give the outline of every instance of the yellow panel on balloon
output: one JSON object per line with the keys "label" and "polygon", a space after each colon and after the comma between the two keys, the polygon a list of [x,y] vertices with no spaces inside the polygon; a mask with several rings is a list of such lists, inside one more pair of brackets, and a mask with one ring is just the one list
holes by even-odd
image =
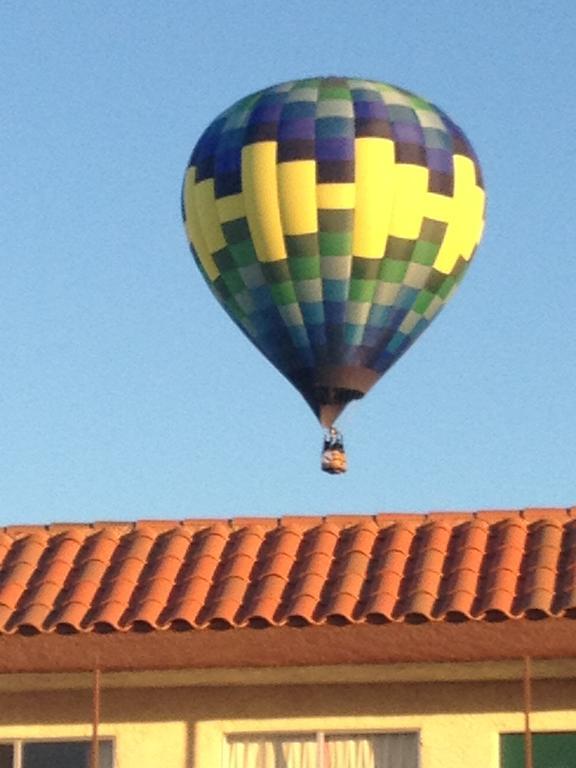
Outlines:
{"label": "yellow panel on balloon", "polygon": [[284,235],[298,235],[314,233],[318,231],[318,224],[316,190],[316,163],[312,160],[301,160],[279,163],[278,168],[278,187],[282,227]]}
{"label": "yellow panel on balloon", "polygon": [[185,177],[183,194],[184,198],[185,222],[187,236],[194,249],[199,261],[210,280],[214,282],[219,275],[219,271],[203,233],[200,218],[199,199],[196,194],[195,175],[195,167],[190,167],[187,172]]}
{"label": "yellow panel on balloon", "polygon": [[428,169],[417,165],[396,163],[394,167],[394,172],[390,182],[394,190],[394,199],[389,232],[391,236],[410,240],[418,238],[420,232],[425,209],[425,203],[428,185]]}
{"label": "yellow panel on balloon", "polygon": [[355,160],[356,194],[353,245],[353,254],[365,258],[379,259],[384,255],[394,198],[393,186],[387,182],[393,172],[394,164],[394,143],[389,139],[373,137],[355,139]]}
{"label": "yellow panel on balloon", "polygon": [[214,253],[226,246],[226,241],[222,231],[216,207],[214,189],[214,179],[205,179],[194,186],[194,195],[202,232],[203,236],[210,251]]}
{"label": "yellow panel on balloon", "polygon": [[439,250],[434,266],[439,271],[445,274],[451,273],[459,257],[470,260],[481,235],[483,223],[483,213],[485,200],[484,191],[477,185],[474,163],[467,157],[456,155],[454,159],[454,192],[452,212],[444,240]]}
{"label": "yellow panel on balloon", "polygon": [[317,185],[317,201],[318,209],[333,210],[350,210],[355,207],[356,195],[356,187],[354,183],[322,183]]}
{"label": "yellow panel on balloon", "polygon": [[241,173],[246,211],[249,227],[259,261],[264,262],[276,261],[286,258],[278,196],[276,154],[277,142],[265,141],[244,146],[242,150],[242,168]]}
{"label": "yellow panel on balloon", "polygon": [[236,194],[216,199],[216,205],[220,222],[227,222],[242,218],[246,215],[245,203],[242,194]]}
{"label": "yellow panel on balloon", "polygon": [[425,197],[424,206],[424,216],[429,219],[447,223],[452,219],[454,202],[453,198],[439,193],[428,192]]}

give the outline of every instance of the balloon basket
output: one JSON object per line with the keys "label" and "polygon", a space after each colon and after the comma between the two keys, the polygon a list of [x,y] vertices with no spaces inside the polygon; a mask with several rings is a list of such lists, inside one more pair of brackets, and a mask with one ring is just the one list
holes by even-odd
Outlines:
{"label": "balloon basket", "polygon": [[324,439],[321,463],[321,470],[329,474],[338,475],[347,472],[347,459],[344,447],[342,434],[334,427],[330,427],[327,431]]}

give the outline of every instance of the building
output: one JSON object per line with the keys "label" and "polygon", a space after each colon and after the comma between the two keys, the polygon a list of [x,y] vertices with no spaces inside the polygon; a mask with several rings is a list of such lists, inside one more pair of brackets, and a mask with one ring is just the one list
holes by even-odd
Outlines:
{"label": "building", "polygon": [[576,765],[576,515],[573,509],[536,509],[524,511],[208,521],[199,520],[8,527],[0,535],[0,768],[81,768],[88,765],[123,768],[427,768],[553,768]]}

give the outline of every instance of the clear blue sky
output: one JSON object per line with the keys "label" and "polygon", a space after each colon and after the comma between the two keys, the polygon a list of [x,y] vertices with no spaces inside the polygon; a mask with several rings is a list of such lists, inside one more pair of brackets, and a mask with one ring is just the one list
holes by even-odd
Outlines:
{"label": "clear blue sky", "polygon": [[[576,100],[574,96],[576,3],[556,2],[335,0],[138,2],[123,0],[1,0],[0,17],[0,524],[48,521],[446,510],[576,504],[576,214]],[[248,92],[284,80],[319,74],[358,76],[399,84],[440,105],[464,128],[481,158],[489,197],[487,233],[460,291],[426,334],[362,402],[354,405],[342,419],[351,465],[348,475],[334,479],[319,472],[320,430],[300,396],[243,338],[207,290],[189,255],[180,220],[180,184],[190,152],[203,128],[224,108]]]}

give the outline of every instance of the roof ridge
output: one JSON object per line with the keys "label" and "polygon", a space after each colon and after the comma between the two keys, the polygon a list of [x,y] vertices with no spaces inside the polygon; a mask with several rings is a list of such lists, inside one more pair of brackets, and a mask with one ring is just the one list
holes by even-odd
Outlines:
{"label": "roof ridge", "polygon": [[306,527],[329,524],[341,528],[357,525],[361,523],[370,523],[380,526],[387,523],[398,522],[422,523],[443,521],[453,523],[475,519],[480,519],[488,522],[516,517],[528,521],[539,519],[568,519],[576,517],[576,506],[558,507],[540,507],[536,506],[511,509],[495,509],[491,508],[472,510],[433,510],[422,512],[376,512],[371,514],[361,513],[332,513],[317,515],[283,515],[274,517],[242,516],[227,518],[145,518],[133,520],[61,521],[46,523],[22,523],[0,526],[0,532],[13,537],[35,533],[51,534],[62,533],[72,530],[83,530],[96,532],[105,528],[119,529],[127,533],[145,528],[165,531],[180,527],[198,530],[215,526],[221,526],[230,530],[237,530],[249,526],[259,526],[267,530],[285,526]]}

